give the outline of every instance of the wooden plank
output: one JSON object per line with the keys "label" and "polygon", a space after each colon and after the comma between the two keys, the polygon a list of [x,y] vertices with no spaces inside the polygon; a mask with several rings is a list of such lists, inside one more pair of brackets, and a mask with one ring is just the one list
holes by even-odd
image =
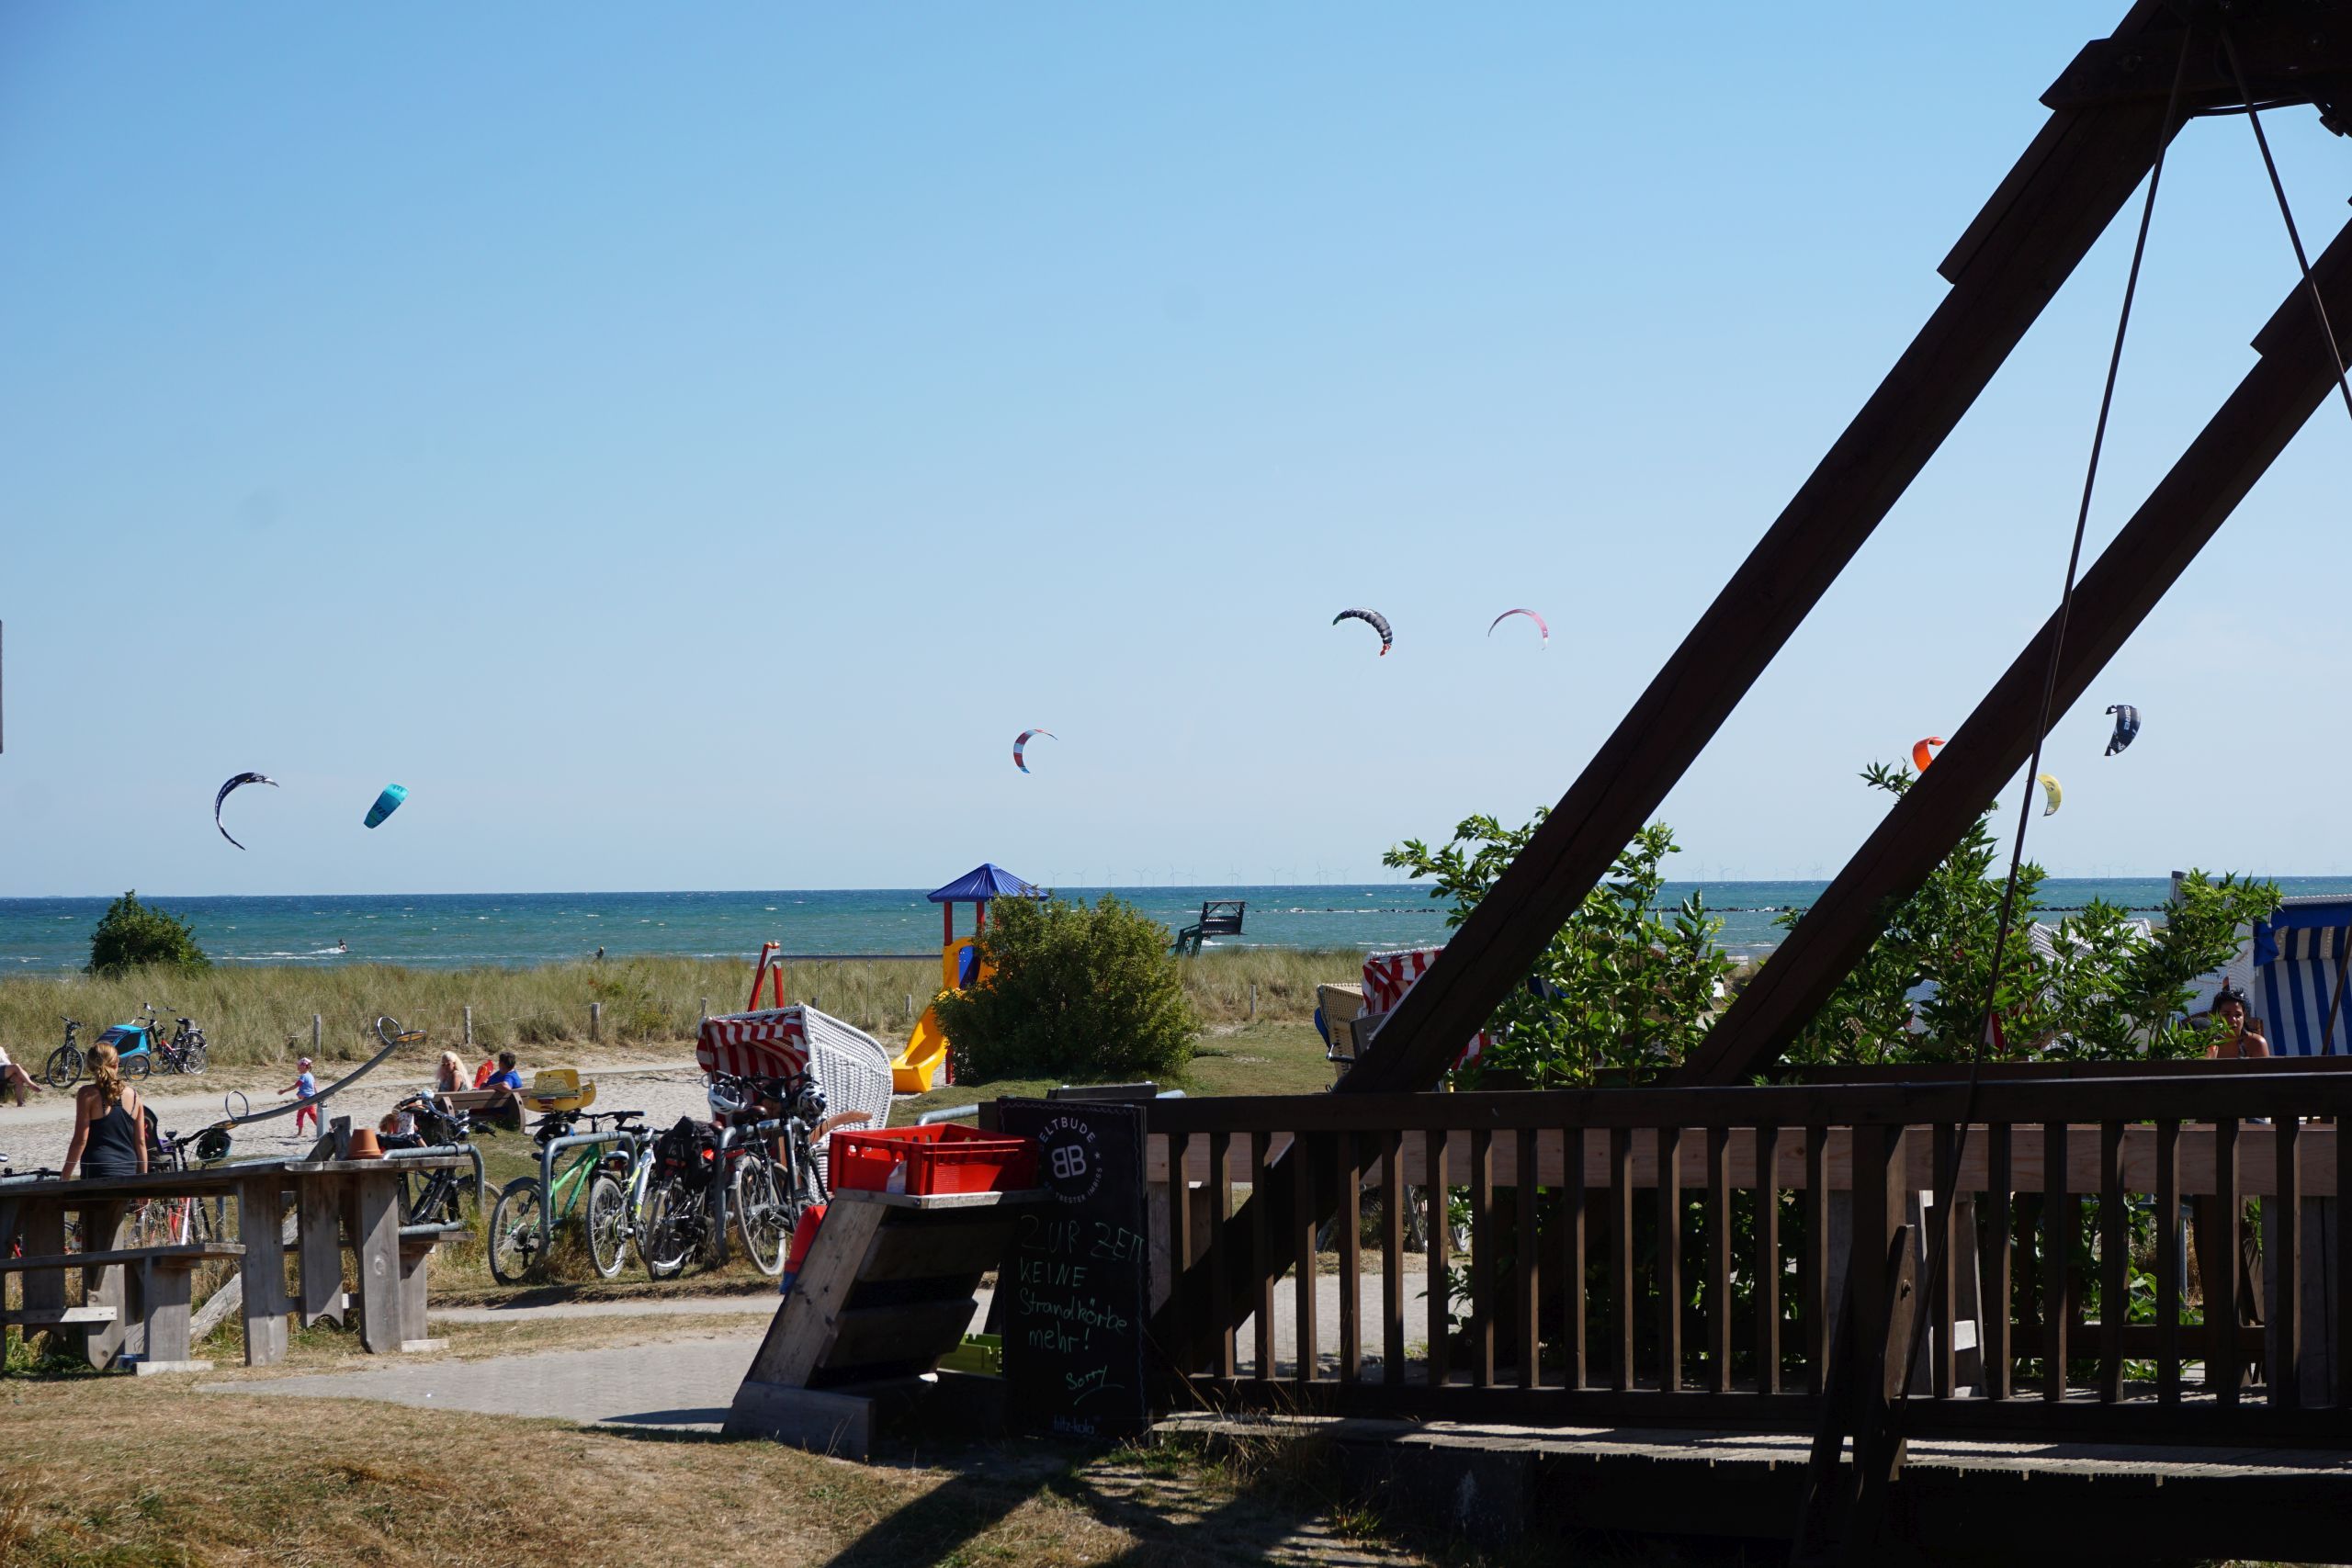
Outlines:
{"label": "wooden plank", "polygon": [[2155,1196],[2157,1372],[2158,1399],[2167,1405],[2177,1405],[2181,1400],[2180,1345],[2181,1284],[2185,1258],[2177,1161],[2180,1123],[2169,1120],[2157,1123],[2157,1192]]}
{"label": "wooden plank", "polygon": [[1957,1273],[1956,1222],[1961,1211],[1962,1196],[1957,1179],[1960,1128],[1950,1122],[1935,1126],[1930,1140],[1937,1165],[1937,1180],[1931,1190],[1943,1210],[1927,1216],[1931,1261],[1937,1287],[1929,1303],[1933,1346],[1930,1357],[1931,1394],[1939,1400],[1953,1397],[1957,1383]]}
{"label": "wooden plank", "polygon": [[1659,1358],[1659,1387],[1664,1393],[1675,1393],[1682,1388],[1682,1274],[1681,1128],[1671,1126],[1657,1129],[1659,1178],[1657,1188],[1657,1271]]}
{"label": "wooden plank", "polygon": [[1475,1387],[1490,1387],[1496,1382],[1496,1241],[1493,1211],[1495,1191],[1492,1134],[1483,1128],[1472,1134],[1469,1176],[1472,1231],[1470,1280],[1472,1295],[1472,1382]]}
{"label": "wooden plank", "polygon": [[1630,1177],[1632,1156],[1632,1132],[1624,1128],[1611,1128],[1608,1144],[1610,1162],[1611,1272],[1612,1312],[1612,1389],[1624,1393],[1634,1389],[1634,1316],[1636,1309],[1633,1236],[1634,1190]]}
{"label": "wooden plank", "polygon": [[2302,1335],[2302,1209],[2296,1156],[2301,1129],[2300,1118],[2290,1111],[2274,1119],[2274,1135],[2278,1194],[2266,1205],[2275,1219],[2263,1239],[2275,1285],[2269,1304],[2268,1385],[2270,1401],[2278,1408],[2291,1410],[2301,1405]]}
{"label": "wooden plank", "polygon": [[352,1233],[355,1258],[354,1276],[362,1346],[371,1353],[389,1354],[397,1351],[406,1337],[400,1298],[399,1173],[378,1171],[350,1179],[356,1204],[356,1221]]}
{"label": "wooden plank", "polygon": [[0,1326],[17,1326],[28,1328],[100,1325],[115,1323],[119,1315],[112,1306],[85,1304],[80,1305],[0,1312]]}
{"label": "wooden plank", "polygon": [[1801,1274],[1804,1305],[1807,1393],[1818,1399],[1826,1391],[1830,1295],[1828,1276],[1829,1188],[1825,1168],[1829,1129],[1816,1124],[1805,1127],[1803,1149],[1805,1232]]}
{"label": "wooden plank", "polygon": [[1448,1381],[1450,1359],[1449,1338],[1450,1287],[1447,1269],[1450,1237],[1446,1145],[1442,1137],[1427,1136],[1424,1152],[1425,1192],[1429,1214],[1426,1250],[1427,1336],[1429,1342],[1428,1382],[1431,1387],[1443,1386]]}
{"label": "wooden plank", "polygon": [[[1171,1280],[1182,1275],[1193,1262],[1191,1187],[1183,1176],[1187,1164],[1184,1155],[1193,1135],[1174,1133],[1166,1138],[1170,1169],[1173,1179],[1163,1182],[1169,1206],[1170,1274]],[[1200,1369],[1191,1354],[1193,1341],[1183,1292],[1171,1288],[1170,1294],[1175,1329],[1172,1343],[1179,1371],[1189,1374]]]}
{"label": "wooden plank", "polygon": [[2075,1304],[2072,1296],[2072,1238],[2078,1217],[2068,1189],[2067,1167],[2068,1126],[2061,1122],[2043,1127],[2043,1223],[2041,1276],[2043,1340],[2044,1401],[2054,1403],[2064,1400],[2067,1381],[2068,1329]]}
{"label": "wooden plank", "polygon": [[2101,1168],[2100,1216],[2101,1359],[2099,1397],[2109,1404],[2122,1398],[2123,1364],[2122,1328],[2128,1320],[2127,1271],[2130,1230],[2125,1205],[2121,1164],[2122,1123],[2112,1122],[2102,1124],[2100,1132]]}
{"label": "wooden plank", "polygon": [[1563,1329],[1564,1383],[1569,1391],[1589,1387],[1589,1352],[1587,1196],[1584,1157],[1585,1130],[1577,1126],[1563,1130],[1563,1179],[1560,1184]]}
{"label": "wooden plank", "polygon": [[881,1364],[924,1363],[925,1369],[959,1343],[976,1311],[976,1301],[966,1295],[874,1306],[843,1308],[833,1316],[831,1338],[820,1366],[827,1372]]}
{"label": "wooden plank", "polygon": [[1708,1337],[1709,1386],[1713,1393],[1726,1393],[1732,1390],[1732,1346],[1734,1310],[1731,1278],[1732,1223],[1731,1189],[1728,1175],[1729,1129],[1716,1127],[1706,1130],[1707,1177],[1705,1208],[1708,1223],[1708,1282],[1705,1314]]}
{"label": "wooden plank", "polygon": [[1318,1226],[1314,1172],[1318,1139],[1302,1135],[1295,1142],[1288,1162],[1295,1168],[1290,1224],[1291,1251],[1294,1259],[1293,1295],[1297,1381],[1302,1384],[1317,1382],[1319,1375],[1319,1345],[1317,1305],[1317,1256],[1316,1244]]}
{"label": "wooden plank", "polygon": [[[2335,1303],[2334,1342],[2331,1352],[2335,1379],[2333,1396],[2338,1410],[2352,1410],[2352,1247],[2346,1244],[2352,1241],[2352,1205],[2339,1197],[2335,1212],[2337,1245],[2335,1250],[2333,1288]],[[2341,1195],[2352,1195],[2352,1138],[2342,1135],[2345,1123],[2340,1118],[2334,1132],[2335,1168],[2335,1190]]]}
{"label": "wooden plank", "polygon": [[1985,1128],[1986,1176],[1982,1184],[1984,1256],[1979,1321],[1987,1397],[1994,1401],[2009,1401],[2014,1395],[2014,1353],[2010,1345],[2013,1304],[2013,1128],[2007,1123],[1995,1123]]}
{"label": "wooden plank", "polygon": [[[84,1349],[89,1365],[97,1370],[113,1369],[121,1354],[143,1348],[144,1296],[142,1269],[120,1265],[90,1265],[85,1259],[80,1271],[85,1300],[115,1309],[115,1321],[86,1335]],[[119,1201],[101,1201],[83,1205],[80,1215],[85,1247],[96,1242],[100,1252],[125,1250],[132,1231],[130,1203]]]}
{"label": "wooden plank", "polygon": [[1252,1314],[1254,1325],[1254,1375],[1261,1380],[1271,1380],[1277,1375],[1273,1337],[1274,1282],[1282,1271],[1282,1259],[1273,1244],[1274,1205],[1268,1200],[1269,1138],[1265,1132],[1252,1134],[1250,1143],[1251,1201],[1247,1206],[1254,1217],[1252,1229],[1256,1297]]}
{"label": "wooden plank", "polygon": [[[1231,1269],[1228,1222],[1233,1212],[1229,1134],[1221,1131],[1209,1134],[1209,1186],[1212,1213],[1209,1238],[1209,1269],[1212,1301],[1219,1304],[1228,1301]],[[1221,1316],[1216,1331],[1216,1369],[1227,1379],[1237,1374],[1236,1320]]]}
{"label": "wooden plank", "polygon": [[328,1316],[342,1322],[345,1297],[342,1264],[341,1206],[338,1182],[334,1179],[311,1178],[297,1188],[296,1201],[298,1230],[298,1299],[300,1323],[306,1327]]}
{"label": "wooden plank", "polygon": [[[1602,876],[1926,463],[2146,173],[2165,132],[2165,105],[2133,101],[2057,115],[1975,228],[1950,291],[1872,395],[1516,858],[1478,902],[1340,1087],[1336,1099],[1367,1073],[1363,1090],[1434,1086],[1459,1049],[1534,964],[1547,942]],[[1931,858],[1939,858],[1958,833],[1937,840]]]}
{"label": "wooden plank", "polygon": [[1019,1213],[1016,1208],[993,1211],[964,1212],[943,1223],[884,1224],[877,1232],[860,1275],[861,1283],[890,1282],[933,1279],[955,1281],[972,1280],[1001,1264]]}
{"label": "wooden plank", "polygon": [[784,1297],[747,1374],[747,1381],[789,1387],[805,1387],[831,1346],[834,1325],[860,1276],[865,1261],[891,1211],[886,1206],[854,1203],[829,1209],[789,1294]]}
{"label": "wooden plank", "polygon": [[240,1180],[237,1186],[239,1235],[257,1247],[254,1256],[241,1271],[242,1290],[241,1313],[244,1344],[244,1363],[249,1366],[272,1365],[282,1359],[286,1349],[286,1318],[291,1305],[286,1290],[282,1255],[264,1242],[281,1234],[282,1194],[288,1183],[283,1174],[266,1170]]}
{"label": "wooden plank", "polygon": [[[1540,1272],[1538,1263],[1538,1191],[1523,1179],[1514,1190],[1516,1229],[1514,1241],[1513,1301],[1517,1332],[1513,1351],[1521,1388],[1533,1388],[1540,1382]],[[1517,1169],[1532,1173],[1537,1166],[1537,1131],[1521,1128],[1515,1136]]]}
{"label": "wooden plank", "polygon": [[2235,1118],[2222,1117],[2215,1122],[2213,1160],[2214,1199],[2210,1206],[2216,1215],[2218,1235],[2213,1245],[2203,1246],[2204,1256],[2217,1259],[2219,1279],[2203,1278],[2208,1347],[2204,1382],[2223,1406],[2237,1404],[2244,1366],[2231,1341],[2239,1317],[2238,1292],[2241,1200],[2238,1189],[2238,1125]]}
{"label": "wooden plank", "polygon": [[873,1433],[873,1400],[863,1395],[767,1382],[747,1378],[736,1392],[722,1432],[731,1438],[762,1437],[833,1457],[863,1461],[870,1456]]}
{"label": "wooden plank", "polygon": [[[17,1227],[25,1252],[53,1257],[65,1253],[65,1204],[53,1199],[20,1197]],[[66,1305],[66,1281],[62,1273],[44,1271],[25,1275],[20,1283],[20,1308],[28,1316],[62,1312]]]}
{"label": "wooden plank", "polygon": [[1333,1137],[1334,1178],[1338,1184],[1339,1208],[1336,1223],[1339,1245],[1339,1297],[1340,1376],[1347,1382],[1359,1381],[1362,1371],[1362,1260],[1361,1257],[1363,1144],[1359,1134],[1340,1133]]}
{"label": "wooden plank", "polygon": [[93,1252],[66,1252],[47,1256],[0,1258],[0,1273],[40,1270],[87,1269],[130,1264],[143,1264],[151,1260],[178,1258],[193,1260],[243,1256],[243,1248],[240,1242],[207,1242],[138,1247],[108,1248]]}
{"label": "wooden plank", "polygon": [[1405,1368],[1404,1210],[1408,1193],[1401,1178],[1403,1133],[1392,1128],[1377,1135],[1380,1144],[1383,1274],[1382,1289],[1383,1357],[1382,1382],[1387,1386],[1402,1384]]}
{"label": "wooden plank", "polygon": [[1758,1170],[1763,1173],[1757,1190],[1754,1224],[1756,1284],[1754,1294],[1758,1391],[1769,1396],[1781,1391],[1782,1266],[1778,1191],[1770,1175],[1778,1166],[1781,1129],[1770,1125],[1757,1129]]}

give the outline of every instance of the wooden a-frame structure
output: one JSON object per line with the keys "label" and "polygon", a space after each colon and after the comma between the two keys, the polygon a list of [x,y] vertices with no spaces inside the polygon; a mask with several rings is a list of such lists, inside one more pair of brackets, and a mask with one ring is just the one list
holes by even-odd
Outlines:
{"label": "wooden a-frame structure", "polygon": [[[2352,120],[2352,0],[2275,0],[2231,6],[2225,22],[2247,90],[2242,96],[2209,0],[2137,0],[2110,37],[2087,44],[2042,97],[2052,116],[1939,267],[1951,290],[1732,578],[1334,1092],[1357,1094],[1430,1089],[1600,878],[1924,467],[2153,167],[2161,143],[2192,117],[2309,103],[2338,131]],[[1686,1084],[1736,1084],[1769,1065],[1866,951],[1890,903],[1917,888],[2030,752],[2055,616],[2021,650],[1916,785],[1903,795],[1681,1070]],[[2253,341],[2259,358],[2079,583],[2062,652],[2053,713],[2075,701],[2334,388],[2337,366],[2301,278]],[[1247,1315],[1253,1205],[1293,1213],[1293,1161],[1281,1160],[1222,1228],[1235,1265],[1228,1300],[1192,1302],[1154,1326],[1196,1337]],[[2313,280],[2333,320],[2352,322],[2352,223],[2313,258]],[[1181,1289],[1202,1297],[1209,1286],[1195,1271]],[[2177,79],[2180,114],[2166,125]]]}

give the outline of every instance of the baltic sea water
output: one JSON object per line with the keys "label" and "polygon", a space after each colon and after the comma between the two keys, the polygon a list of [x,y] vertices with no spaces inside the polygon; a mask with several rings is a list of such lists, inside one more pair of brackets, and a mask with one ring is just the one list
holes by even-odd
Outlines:
{"label": "baltic sea water", "polygon": [[[529,965],[584,958],[602,946],[611,957],[660,954],[747,958],[771,939],[794,954],[935,953],[941,915],[921,889],[743,892],[647,892],[244,897],[160,896],[151,900],[194,923],[198,940],[220,963],[277,964],[383,963],[431,968]],[[1249,905],[1244,933],[1218,946],[1360,950],[1440,945],[1447,936],[1446,908],[1412,884],[1119,888],[1111,890],[1172,929],[1194,919],[1204,898],[1243,898]],[[107,898],[0,898],[0,974],[74,970],[87,961],[89,934]],[[1724,923],[1719,941],[1735,954],[1755,955],[1780,941],[1781,912],[1808,907],[1826,885],[1815,881],[1722,881],[1699,889]],[[2160,919],[2169,886],[2165,877],[2051,880],[2043,883],[2043,906],[2062,912],[2098,897]],[[2352,894],[2352,877],[2280,877],[2286,895]],[[1698,885],[1668,884],[1665,900],[1679,901]],[[1071,888],[1064,895],[1091,899],[1103,890]],[[969,930],[969,908],[959,911],[958,931]]]}

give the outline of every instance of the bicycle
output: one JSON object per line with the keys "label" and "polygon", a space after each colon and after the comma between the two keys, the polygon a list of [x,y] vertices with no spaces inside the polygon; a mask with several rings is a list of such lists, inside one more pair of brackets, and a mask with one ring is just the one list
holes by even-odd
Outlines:
{"label": "bicycle", "polygon": [[[721,1153],[729,1167],[729,1201],[745,1250],[756,1267],[771,1277],[780,1276],[799,1222],[808,1208],[827,1201],[828,1195],[813,1146],[814,1130],[825,1118],[826,1097],[809,1074],[785,1078],[752,1078],[714,1072],[707,1093],[712,1108],[729,1118],[729,1125],[721,1137]],[[748,1112],[767,1117],[746,1127],[735,1119]]]}
{"label": "bicycle", "polygon": [[80,1021],[61,1014],[65,1027],[64,1043],[50,1054],[44,1065],[43,1078],[53,1089],[63,1089],[78,1079],[85,1064],[85,1054],[79,1045],[77,1036],[83,1026]]}
{"label": "bicycle", "polygon": [[[134,1205],[130,1216],[135,1246],[185,1245],[227,1239],[223,1199],[189,1197],[150,1199]],[[190,1167],[191,1149],[198,1166],[214,1164],[227,1156],[231,1142],[226,1128],[209,1127],[192,1134],[164,1133],[150,1146],[150,1169],[186,1172]]]}
{"label": "bicycle", "polygon": [[[424,1172],[404,1171],[399,1195],[401,1224],[451,1226],[459,1224],[462,1195],[476,1183],[472,1174],[445,1168]],[[413,1117],[418,1129],[412,1145],[403,1140],[392,1146],[422,1147],[461,1146],[470,1142],[471,1128],[467,1112],[442,1110],[428,1092],[418,1091],[397,1102],[393,1112]]]}
{"label": "bicycle", "polygon": [[[554,1222],[567,1221],[585,1196],[584,1224],[596,1270],[605,1279],[616,1278],[623,1265],[628,1236],[626,1183],[633,1173],[634,1155],[616,1152],[609,1145],[582,1145],[568,1167],[555,1176],[551,1196],[537,1176],[518,1177],[503,1190],[492,1212],[488,1247],[492,1276],[503,1284],[519,1284],[545,1261],[540,1253],[542,1215],[552,1206]],[[632,1134],[632,1146],[642,1142],[628,1123],[641,1119],[641,1111],[628,1111],[599,1113],[548,1112],[533,1128],[533,1141],[544,1151],[553,1141],[571,1134],[577,1123],[585,1122],[592,1133],[603,1131],[600,1122],[612,1122],[616,1131]]]}
{"label": "bicycle", "polygon": [[635,1179],[633,1212],[639,1218],[634,1229],[640,1258],[652,1280],[666,1280],[681,1274],[687,1263],[713,1249],[718,1235],[711,1223],[710,1201],[720,1176],[720,1137],[712,1123],[684,1117],[654,1140],[650,1155]]}
{"label": "bicycle", "polygon": [[201,1075],[205,1071],[207,1052],[204,1033],[189,1018],[181,1015],[175,1019],[176,1027],[169,1039],[156,1043],[153,1052],[166,1072],[192,1076]]}

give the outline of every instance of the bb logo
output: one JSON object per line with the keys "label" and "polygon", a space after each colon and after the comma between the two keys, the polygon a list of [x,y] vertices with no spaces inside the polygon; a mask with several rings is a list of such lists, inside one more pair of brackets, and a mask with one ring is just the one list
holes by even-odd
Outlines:
{"label": "bb logo", "polygon": [[1051,1164],[1053,1176],[1058,1181],[1072,1181],[1081,1179],[1086,1173],[1088,1163],[1084,1147],[1066,1145],[1055,1148],[1052,1153]]}
{"label": "bb logo", "polygon": [[1098,1134],[1084,1119],[1064,1115],[1050,1119],[1038,1134],[1048,1186],[1061,1203],[1080,1204],[1092,1198],[1102,1180],[1102,1163],[1093,1157]]}

